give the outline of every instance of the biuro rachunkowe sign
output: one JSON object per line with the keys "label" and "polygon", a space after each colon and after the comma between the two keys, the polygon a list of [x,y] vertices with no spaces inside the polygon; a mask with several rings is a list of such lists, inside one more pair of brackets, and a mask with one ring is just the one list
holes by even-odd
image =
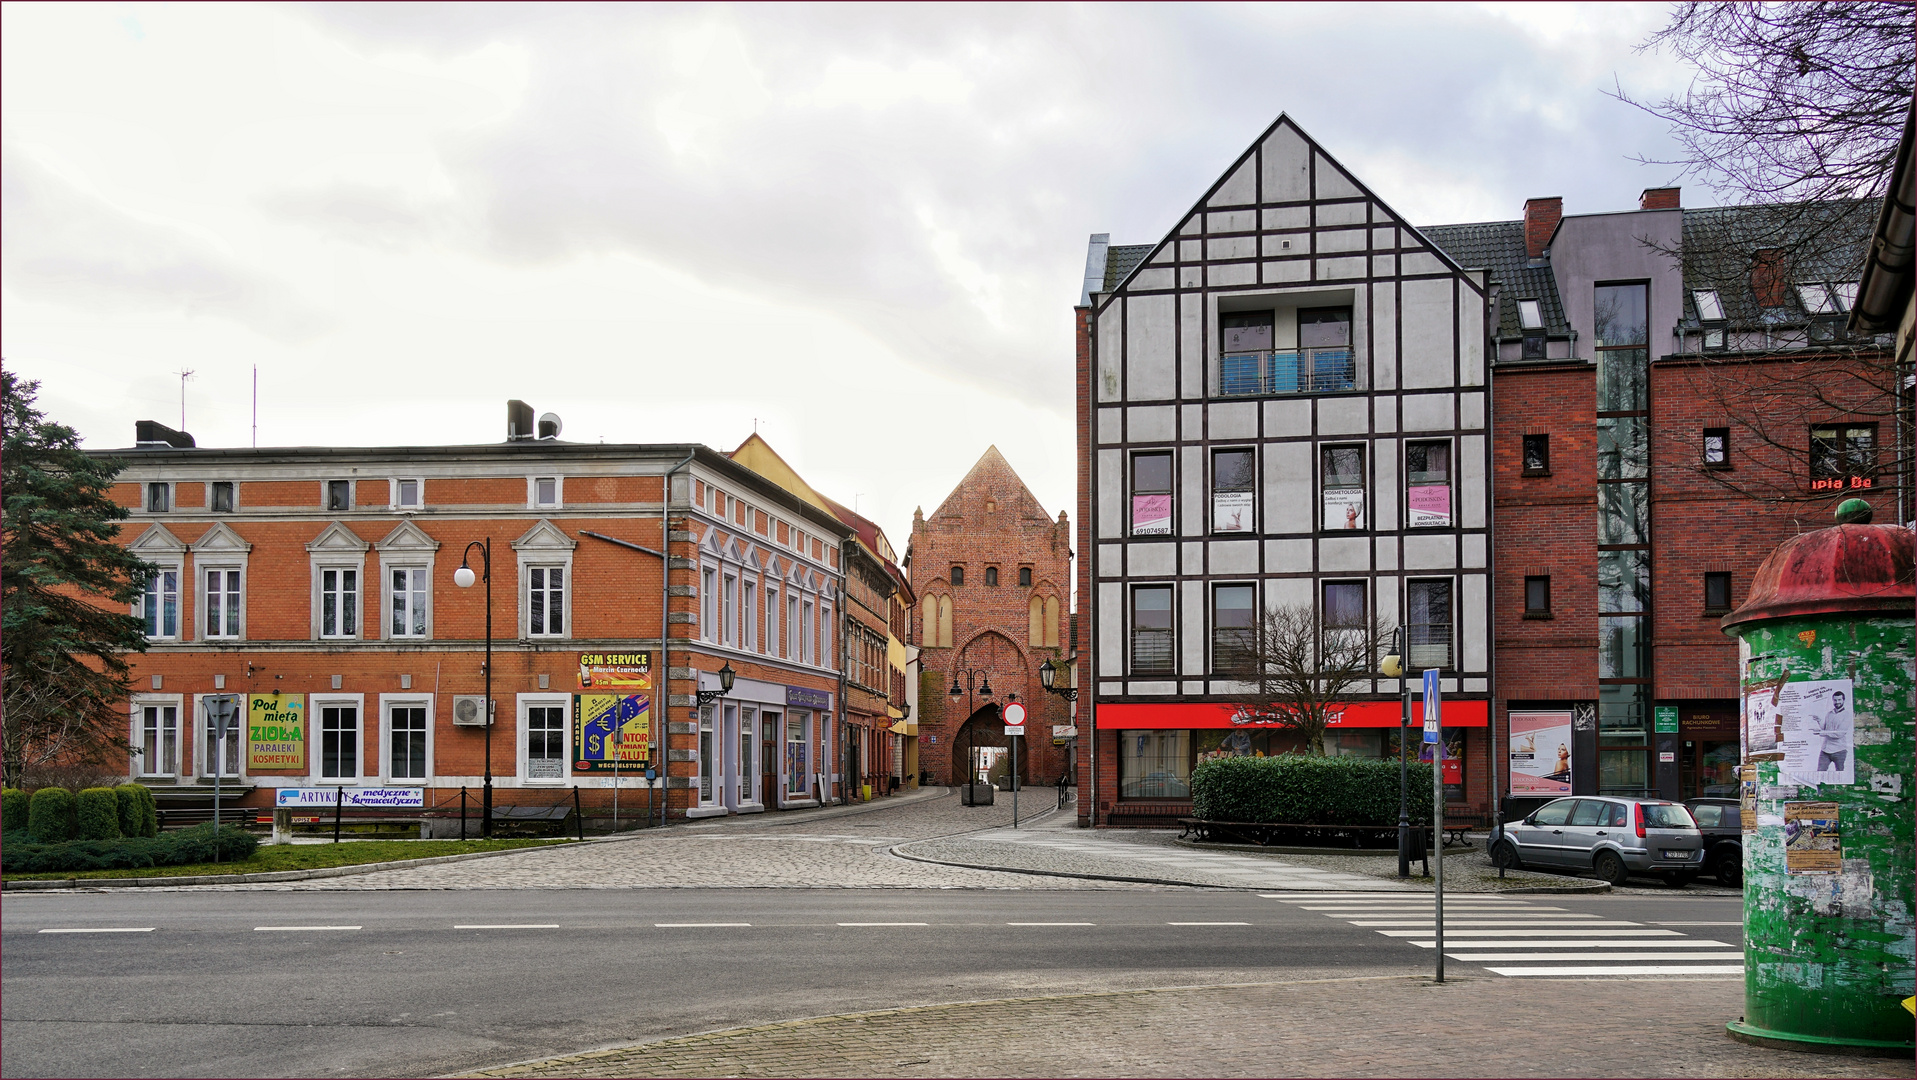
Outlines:
{"label": "biuro rachunkowe sign", "polygon": [[247,724],[247,770],[306,770],[306,713],[303,694],[264,694],[249,697]]}

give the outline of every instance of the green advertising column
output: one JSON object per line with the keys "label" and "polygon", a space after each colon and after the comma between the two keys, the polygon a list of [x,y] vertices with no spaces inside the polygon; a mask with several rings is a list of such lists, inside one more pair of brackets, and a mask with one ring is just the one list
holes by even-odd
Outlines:
{"label": "green advertising column", "polygon": [[1742,726],[1746,1003],[1744,1018],[1727,1026],[1740,1039],[1804,1049],[1907,1056],[1913,1052],[1913,1020],[1901,1002],[1914,993],[1913,885],[1917,875],[1913,854],[1914,703],[1912,531],[1870,523],[1869,504],[1849,499],[1838,510],[1838,526],[1793,538],[1774,551],[1756,571],[1746,604],[1722,620],[1723,630],[1739,638],[1743,707]]}

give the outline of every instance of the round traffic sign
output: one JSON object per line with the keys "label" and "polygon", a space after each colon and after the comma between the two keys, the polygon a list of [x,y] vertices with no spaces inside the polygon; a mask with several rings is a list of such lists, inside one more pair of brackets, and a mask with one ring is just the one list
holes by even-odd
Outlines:
{"label": "round traffic sign", "polygon": [[1025,722],[1027,713],[1023,704],[1016,702],[1012,702],[1005,706],[1002,713],[1005,724],[1009,726],[1022,726]]}

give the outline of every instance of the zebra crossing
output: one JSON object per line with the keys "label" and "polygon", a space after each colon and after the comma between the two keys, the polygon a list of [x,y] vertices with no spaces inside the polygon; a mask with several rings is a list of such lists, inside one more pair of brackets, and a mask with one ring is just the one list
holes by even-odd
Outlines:
{"label": "zebra crossing", "polygon": [[[1671,978],[1741,976],[1744,972],[1742,945],[1692,937],[1668,927],[1577,913],[1558,907],[1507,897],[1466,894],[1446,897],[1444,908],[1445,957],[1507,977]],[[1375,892],[1259,893],[1300,910],[1321,914],[1424,949],[1435,949],[1433,895],[1383,895]]]}

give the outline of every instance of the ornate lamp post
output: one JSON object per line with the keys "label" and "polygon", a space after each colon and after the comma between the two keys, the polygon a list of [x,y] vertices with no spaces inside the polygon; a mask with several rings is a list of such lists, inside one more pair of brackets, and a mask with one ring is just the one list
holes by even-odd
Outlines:
{"label": "ornate lamp post", "polygon": [[1404,678],[1405,632],[1402,626],[1394,630],[1390,653],[1383,658],[1380,669],[1384,676],[1401,681],[1400,773],[1401,789],[1400,813],[1398,825],[1398,877],[1409,878],[1410,850],[1408,807],[1408,780],[1406,750],[1410,709],[1409,683]]}
{"label": "ornate lamp post", "polygon": [[1042,688],[1051,693],[1059,695],[1069,701],[1077,701],[1078,691],[1076,687],[1055,687],[1054,683],[1059,669],[1055,666],[1051,660],[1047,659],[1040,665],[1039,674]]}
{"label": "ornate lamp post", "polygon": [[[954,681],[949,691],[950,697],[966,696],[968,703],[968,720],[975,710],[973,694],[990,698],[993,692],[989,684],[989,674],[983,669],[959,668],[954,670]],[[976,762],[974,758],[975,728],[968,725],[965,764],[965,789],[962,795],[962,805],[975,805]],[[960,675],[966,680],[963,689],[960,684]]]}
{"label": "ornate lamp post", "polygon": [[[493,777],[491,767],[491,753],[494,717],[491,689],[492,662],[492,604],[490,564],[490,536],[484,540],[470,542],[463,553],[461,566],[454,573],[455,584],[462,588],[470,587],[478,580],[484,583],[485,614],[484,713],[485,732],[482,836],[489,838],[493,835]],[[478,577],[469,565],[470,556],[476,547],[482,557],[482,569]]]}
{"label": "ornate lamp post", "polygon": [[735,683],[736,674],[727,661],[717,674],[720,681],[720,689],[715,691],[711,690],[696,690],[697,705],[693,711],[692,720],[699,720],[699,710],[713,701],[730,693]]}

